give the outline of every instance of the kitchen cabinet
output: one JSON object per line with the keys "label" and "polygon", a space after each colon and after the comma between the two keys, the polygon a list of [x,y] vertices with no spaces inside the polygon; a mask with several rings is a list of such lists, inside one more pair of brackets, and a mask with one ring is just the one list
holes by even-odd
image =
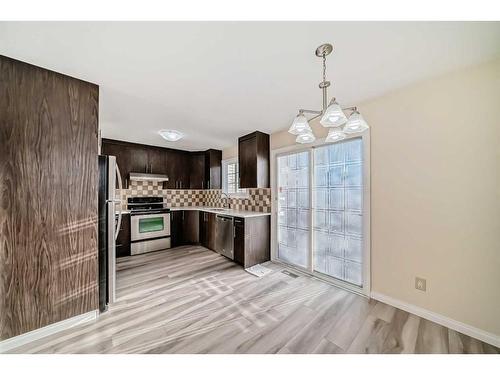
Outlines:
{"label": "kitchen cabinet", "polygon": [[234,261],[239,264],[243,266],[244,264],[245,234],[244,225],[245,219],[241,218],[234,218],[234,244],[233,248],[234,252]]}
{"label": "kitchen cabinet", "polygon": [[200,244],[208,249],[215,250],[216,225],[216,213],[211,213],[200,211],[199,220],[200,224]]}
{"label": "kitchen cabinet", "polygon": [[222,151],[220,150],[210,149],[205,152],[205,178],[204,189],[222,189]]}
{"label": "kitchen cabinet", "polygon": [[270,166],[269,135],[258,131],[239,138],[238,145],[239,179],[240,177],[239,186],[241,188],[270,188]]}
{"label": "kitchen cabinet", "polygon": [[157,148],[147,148],[147,161],[148,159],[147,168],[147,173],[158,174],[167,174],[167,156],[165,151],[161,149]]}
{"label": "kitchen cabinet", "polygon": [[200,244],[200,226],[199,211],[191,210],[170,211],[171,219],[171,246],[173,247],[192,244]]}
{"label": "kitchen cabinet", "polygon": [[182,211],[183,215],[182,234],[183,244],[198,244],[200,240],[199,237],[199,211],[191,210]]}
{"label": "kitchen cabinet", "polygon": [[124,188],[128,188],[128,177],[131,172],[159,174],[165,174],[169,177],[169,181],[163,183],[163,189],[203,189],[210,188],[217,189],[221,188],[221,169],[222,151],[213,149],[193,152],[164,148],[108,139],[102,139],[101,154],[106,155],[111,155],[115,156],[122,175],[122,181]]}
{"label": "kitchen cabinet", "polygon": [[[123,144],[103,139],[102,144],[101,154],[106,155],[112,155],[116,157],[116,161],[121,173],[123,187],[126,188],[128,187],[128,176],[133,163],[134,163],[133,158],[134,153],[130,148]],[[137,155],[137,159],[141,159],[140,163],[145,165],[146,159],[141,155]]]}
{"label": "kitchen cabinet", "polygon": [[190,161],[190,170],[189,189],[203,189],[206,187],[205,174],[205,152],[196,152],[191,154]]}
{"label": "kitchen cabinet", "polygon": [[241,218],[234,217],[234,242],[233,246],[234,252],[234,261],[246,268],[265,262],[270,260],[270,216],[257,216],[259,217]]}
{"label": "kitchen cabinet", "polygon": [[191,164],[190,153],[185,151],[169,149],[166,151],[167,169],[166,173],[169,177],[169,181],[165,183],[164,187],[170,189],[188,189],[189,187],[190,174]]}
{"label": "kitchen cabinet", "polygon": [[122,217],[121,228],[119,229],[118,236],[116,240],[116,257],[122,257],[131,255],[130,250],[130,214],[123,214]]}
{"label": "kitchen cabinet", "polygon": [[183,211],[170,211],[171,223],[171,247],[174,247],[183,245]]}
{"label": "kitchen cabinet", "polygon": [[160,149],[162,148],[151,147],[143,145],[106,139],[102,139],[102,155],[112,155],[116,157],[116,160],[122,176],[122,181],[124,188],[128,187],[128,177],[131,172],[146,173],[166,174],[167,170],[165,152]]}

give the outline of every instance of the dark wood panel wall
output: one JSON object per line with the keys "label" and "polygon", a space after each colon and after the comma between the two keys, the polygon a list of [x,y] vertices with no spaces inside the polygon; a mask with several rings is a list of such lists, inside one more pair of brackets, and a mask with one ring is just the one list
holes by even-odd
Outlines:
{"label": "dark wood panel wall", "polygon": [[0,341],[98,308],[97,260],[98,106],[98,86],[0,55]]}

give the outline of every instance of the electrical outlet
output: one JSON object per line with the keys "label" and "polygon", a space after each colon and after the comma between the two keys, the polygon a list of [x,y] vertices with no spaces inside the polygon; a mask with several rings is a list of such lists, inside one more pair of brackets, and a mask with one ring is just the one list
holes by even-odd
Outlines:
{"label": "electrical outlet", "polygon": [[426,279],[421,278],[417,277],[415,279],[415,287],[417,290],[426,291]]}

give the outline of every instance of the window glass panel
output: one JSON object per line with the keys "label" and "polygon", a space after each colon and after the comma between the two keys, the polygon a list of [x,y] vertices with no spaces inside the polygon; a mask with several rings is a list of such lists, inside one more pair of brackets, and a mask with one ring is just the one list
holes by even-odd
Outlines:
{"label": "window glass panel", "polygon": [[281,260],[296,266],[307,267],[310,250],[310,232],[309,209],[310,194],[309,183],[309,151],[285,155],[278,156],[278,169],[277,173],[278,179],[278,210],[279,214],[278,223],[278,258]]}
{"label": "window glass panel", "polygon": [[347,164],[346,167],[346,172],[345,185],[348,186],[361,186],[362,180],[362,166],[359,162],[355,164]]}
{"label": "window glass panel", "polygon": [[362,140],[357,138],[313,149],[315,165],[314,172],[314,192],[313,241],[314,246],[313,261],[313,270],[362,287],[362,250],[363,218],[362,214],[363,188]]}
{"label": "window glass panel", "polygon": [[240,189],[238,185],[239,183],[239,167],[237,162],[229,162],[223,161],[223,188],[224,192],[229,194],[242,193],[246,193],[246,189]]}
{"label": "window glass panel", "polygon": [[[329,169],[329,178],[328,182],[330,187],[342,187],[343,185],[343,177],[344,167],[343,165],[339,165],[337,166],[331,166]],[[323,185],[319,185],[317,186],[321,186]]]}

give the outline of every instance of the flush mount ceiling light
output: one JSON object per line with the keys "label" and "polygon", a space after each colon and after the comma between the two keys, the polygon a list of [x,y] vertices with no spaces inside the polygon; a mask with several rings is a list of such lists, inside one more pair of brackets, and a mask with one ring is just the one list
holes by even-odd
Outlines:
{"label": "flush mount ceiling light", "polygon": [[[296,143],[310,143],[314,141],[315,137],[309,125],[309,121],[321,117],[320,122],[323,127],[331,127],[325,142],[335,142],[344,139],[346,135],[365,131],[369,126],[358,111],[356,107],[343,108],[337,103],[335,97],[328,103],[328,95],[327,91],[331,83],[326,80],[326,58],[333,50],[332,44],[323,44],[317,48],[315,54],[322,58],[323,74],[323,79],[318,86],[322,91],[322,111],[314,110],[300,109],[289,130],[291,134],[297,135]],[[305,113],[315,115],[308,120],[305,115]],[[351,113],[348,118],[345,112]]]}
{"label": "flush mount ceiling light", "polygon": [[158,132],[165,140],[173,142],[177,141],[184,137],[184,134],[176,130],[161,130]]}

